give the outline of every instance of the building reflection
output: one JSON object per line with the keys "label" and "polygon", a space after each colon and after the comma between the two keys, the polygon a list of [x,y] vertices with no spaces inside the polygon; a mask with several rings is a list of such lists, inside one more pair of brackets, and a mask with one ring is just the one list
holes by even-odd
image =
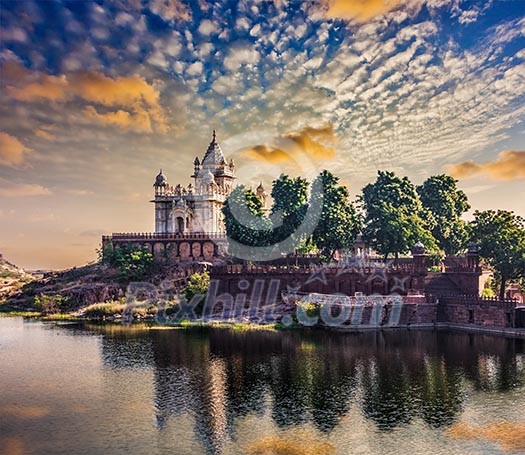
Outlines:
{"label": "building reflection", "polygon": [[277,427],[285,428],[310,423],[323,432],[330,433],[353,406],[358,406],[361,413],[382,431],[388,431],[420,419],[433,428],[447,427],[460,417],[467,387],[490,391],[504,391],[523,385],[525,376],[524,341],[467,334],[449,334],[429,332],[392,332],[351,334],[280,332],[261,331],[244,332],[217,329],[208,331],[184,330],[158,330],[130,337],[117,333],[104,336],[102,341],[103,359],[110,368],[151,368],[154,374],[155,410],[158,431],[167,431],[170,419],[183,415],[192,417],[195,437],[209,454],[221,453],[227,440],[235,439],[238,422],[245,416],[270,416]]}

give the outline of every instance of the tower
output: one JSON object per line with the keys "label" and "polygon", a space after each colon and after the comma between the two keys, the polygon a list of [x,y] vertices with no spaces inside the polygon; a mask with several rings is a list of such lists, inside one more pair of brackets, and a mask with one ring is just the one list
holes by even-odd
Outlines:
{"label": "tower", "polygon": [[201,162],[197,156],[194,162],[194,174],[191,176],[194,178],[196,194],[195,201],[195,210],[196,228],[202,232],[217,233],[224,233],[225,229],[223,220],[222,207],[224,202],[233,189],[235,178],[234,172],[235,166],[233,160],[227,163],[216,136],[216,131],[213,130],[212,139]]}
{"label": "tower", "polygon": [[212,139],[202,159],[195,157],[193,175],[194,183],[184,187],[180,185],[173,186],[169,185],[166,177],[161,170],[155,179],[154,188],[155,220],[155,232],[159,234],[170,233],[180,234],[205,233],[225,233],[222,211],[223,203],[232,191],[235,179],[234,171],[236,167],[232,159],[228,164],[217,141],[216,133],[214,129]]}

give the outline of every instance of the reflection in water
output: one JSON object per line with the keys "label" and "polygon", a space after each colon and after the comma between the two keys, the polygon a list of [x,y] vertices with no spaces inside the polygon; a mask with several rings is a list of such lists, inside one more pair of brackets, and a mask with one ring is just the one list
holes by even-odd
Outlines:
{"label": "reflection in water", "polygon": [[[26,335],[2,341],[0,330],[0,359],[15,359],[19,349],[31,354],[37,344],[62,354],[54,360],[61,365],[59,373],[44,352],[26,363],[37,370],[37,387],[25,387],[23,400],[17,393],[15,376],[0,380],[0,386],[12,384],[0,411],[8,424],[0,422],[0,451],[7,446],[12,453],[24,453],[35,444],[35,437],[27,438],[27,424],[45,435],[51,431],[54,438],[39,439],[43,453],[148,453],[176,453],[239,454],[243,453],[326,454],[352,452],[349,440],[361,446],[361,453],[392,453],[407,441],[421,453],[463,454],[467,443],[471,453],[486,453],[488,445],[510,451],[523,450],[523,414],[513,408],[524,405],[525,357],[523,340],[453,333],[419,332],[392,332],[351,334],[320,332],[231,331],[226,329],[150,330],[145,327],[74,325],[60,328],[33,324]],[[82,437],[74,439],[75,447],[67,445],[68,432],[57,434],[57,414],[63,413],[60,426],[82,425]],[[29,375],[20,361],[18,375]],[[64,374],[65,384],[50,381]],[[84,373],[79,373],[79,366],[87,363]],[[485,412],[490,403],[492,417]],[[133,439],[133,448],[126,442]]]}
{"label": "reflection in water", "polygon": [[487,440],[497,442],[505,451],[514,452],[525,452],[525,424],[497,423],[482,427],[471,426],[464,424],[456,424],[450,428],[449,432],[454,438],[469,440]]}
{"label": "reflection in water", "polygon": [[353,402],[358,402],[365,417],[374,423],[379,430],[388,431],[408,424],[419,417],[432,428],[451,426],[461,413],[465,397],[465,379],[469,380],[475,389],[502,392],[523,385],[525,371],[516,354],[523,354],[523,343],[519,340],[470,335],[415,332],[366,333],[358,334],[246,332],[215,329],[210,331],[180,330],[151,332],[147,339],[134,340],[113,336],[103,340],[104,358],[114,366],[128,367],[150,358],[146,354],[151,348],[155,371],[155,404],[158,429],[164,429],[170,418],[188,413],[194,417],[196,436],[209,454],[221,452],[225,440],[236,437],[236,423],[239,418],[251,414],[262,416],[268,412],[277,426],[284,429],[310,422],[322,432],[330,433],[347,413]]}

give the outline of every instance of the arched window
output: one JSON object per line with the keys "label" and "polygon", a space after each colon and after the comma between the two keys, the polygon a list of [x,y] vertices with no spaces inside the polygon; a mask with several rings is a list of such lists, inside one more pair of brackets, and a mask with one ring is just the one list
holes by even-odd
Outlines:
{"label": "arched window", "polygon": [[176,218],[177,226],[177,233],[183,233],[184,231],[184,218],[182,217],[178,217]]}

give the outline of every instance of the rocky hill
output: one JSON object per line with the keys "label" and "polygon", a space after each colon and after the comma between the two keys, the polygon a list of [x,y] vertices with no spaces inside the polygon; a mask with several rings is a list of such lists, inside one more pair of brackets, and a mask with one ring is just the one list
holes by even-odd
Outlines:
{"label": "rocky hill", "polygon": [[94,264],[60,271],[48,272],[36,278],[26,274],[29,278],[21,278],[18,287],[12,288],[2,299],[6,306],[19,310],[36,310],[36,300],[44,297],[54,299],[60,303],[61,311],[68,312],[75,312],[90,305],[106,302],[119,301],[125,297],[126,289],[130,281],[145,281],[158,286],[162,282],[169,282],[176,288],[180,288],[185,285],[189,276],[199,269],[192,266],[183,267],[178,265],[160,267],[138,280],[123,279],[120,270],[99,264]]}
{"label": "rocky hill", "polygon": [[1,302],[20,289],[26,284],[33,280],[33,276],[5,259],[0,252],[0,302]]}

